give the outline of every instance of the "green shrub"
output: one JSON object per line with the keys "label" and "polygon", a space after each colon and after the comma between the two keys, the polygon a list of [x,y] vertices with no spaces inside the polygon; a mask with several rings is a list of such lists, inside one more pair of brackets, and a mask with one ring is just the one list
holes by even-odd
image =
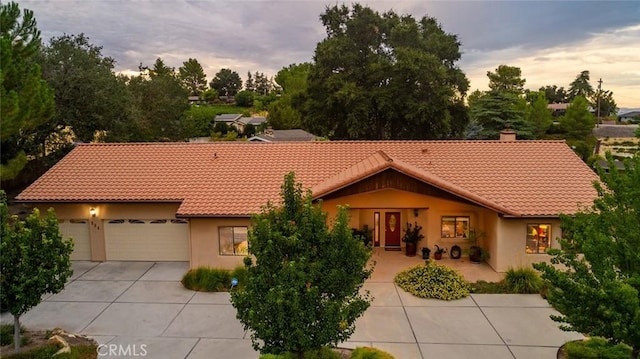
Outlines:
{"label": "green shrub", "polygon": [[210,292],[228,292],[231,286],[231,279],[234,278],[238,279],[238,288],[242,288],[246,282],[247,274],[247,270],[243,267],[238,267],[233,270],[209,268],[210,267],[199,267],[188,271],[183,277],[181,282],[185,288],[197,291]]}
{"label": "green shrub", "polygon": [[543,281],[537,272],[531,268],[517,268],[519,269],[509,268],[505,274],[505,284],[510,293],[529,294],[540,293],[543,286]]}
{"label": "green shrub", "polygon": [[457,271],[431,262],[425,265],[418,265],[397,274],[394,280],[402,289],[416,296],[424,298],[431,298],[445,300],[453,300],[463,298],[469,296],[470,285]]}
{"label": "green shrub", "polygon": [[392,355],[388,353],[378,349],[370,347],[358,347],[351,353],[350,359],[395,359]]}
{"label": "green shrub", "polygon": [[[305,359],[341,359],[341,355],[328,347],[323,347],[317,350],[311,350],[304,352],[303,357]],[[259,359],[298,359],[297,353],[284,353],[282,354],[264,354],[260,355]]]}
{"label": "green shrub", "polygon": [[[2,324],[0,327],[0,345],[4,346],[13,344],[14,328],[14,324]],[[22,336],[21,340],[21,344],[24,345],[28,344],[28,338]],[[23,334],[25,333],[25,329],[21,324],[20,329],[20,333]]]}
{"label": "green shrub", "polygon": [[566,343],[565,348],[566,359],[626,359],[630,357],[631,351],[631,347],[623,344],[614,345],[609,343],[604,338],[595,337],[582,341],[574,341]]}

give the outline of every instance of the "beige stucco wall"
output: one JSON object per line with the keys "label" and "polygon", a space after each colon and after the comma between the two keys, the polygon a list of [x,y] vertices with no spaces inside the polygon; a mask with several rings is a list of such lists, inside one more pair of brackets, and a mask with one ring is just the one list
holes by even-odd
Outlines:
{"label": "beige stucco wall", "polygon": [[[441,217],[446,216],[470,216],[470,228],[482,231],[489,229],[494,233],[496,213],[478,206],[453,201],[440,198],[393,189],[387,189],[378,191],[348,196],[324,201],[322,207],[324,211],[328,212],[330,220],[336,216],[338,205],[348,205],[350,210],[350,226],[361,230],[366,223],[370,229],[374,229],[374,212],[380,212],[381,220],[380,245],[384,246],[385,242],[384,233],[384,224],[385,212],[400,212],[401,216],[400,222],[404,230],[407,221],[412,223],[416,222],[423,227],[423,232],[425,239],[418,244],[418,248],[427,247],[434,251],[436,244],[447,249],[446,257],[451,246],[458,244],[463,249],[469,246],[466,239],[441,238]],[[414,209],[418,209],[418,216],[414,216]]]}
{"label": "beige stucco wall", "polygon": [[498,218],[498,229],[496,238],[498,245],[496,253],[495,260],[491,262],[494,269],[499,272],[503,272],[510,268],[530,267],[532,263],[543,262],[550,262],[550,256],[546,254],[527,254],[525,250],[526,246],[526,236],[527,224],[551,224],[551,248],[559,248],[560,245],[557,239],[561,236],[560,220],[552,218],[529,218],[525,219],[505,218]]}
{"label": "beige stucco wall", "polygon": [[191,260],[190,264],[191,268],[203,266],[218,268],[232,269],[238,266],[242,265],[244,256],[238,256],[220,255],[219,242],[219,227],[230,226],[245,226],[249,227],[251,222],[250,218],[194,218],[190,220],[191,231],[190,235],[191,241]]}

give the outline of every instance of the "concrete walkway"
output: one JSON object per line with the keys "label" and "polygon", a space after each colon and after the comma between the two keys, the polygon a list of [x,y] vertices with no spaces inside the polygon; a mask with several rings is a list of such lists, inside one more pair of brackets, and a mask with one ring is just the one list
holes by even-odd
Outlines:
{"label": "concrete walkway", "polygon": [[[107,262],[99,264],[88,262],[73,262],[74,276],[63,292],[45,298],[41,304],[23,316],[22,323],[30,329],[52,329],[56,327],[94,337],[99,343],[108,345],[101,348],[100,357],[165,358],[214,358],[255,359],[259,355],[252,349],[249,337],[235,317],[235,309],[230,305],[228,293],[200,293],[184,289],[179,281],[187,269],[187,263],[177,262],[154,263],[150,262]],[[580,334],[562,332],[548,316],[555,312],[539,295],[475,295],[453,302],[420,299],[404,292],[391,282],[373,281],[365,285],[376,299],[363,317],[358,320],[355,332],[345,347],[372,346],[388,351],[399,359],[426,358],[555,358],[557,348],[566,341],[581,338]],[[6,312],[1,318],[2,322],[12,322]]]}

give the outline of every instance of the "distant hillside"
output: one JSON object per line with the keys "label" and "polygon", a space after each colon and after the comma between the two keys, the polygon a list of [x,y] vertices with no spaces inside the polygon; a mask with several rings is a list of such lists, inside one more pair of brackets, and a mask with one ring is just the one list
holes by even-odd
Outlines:
{"label": "distant hillside", "polygon": [[623,114],[634,111],[640,111],[640,107],[635,107],[637,108],[619,108],[618,113],[618,115]]}

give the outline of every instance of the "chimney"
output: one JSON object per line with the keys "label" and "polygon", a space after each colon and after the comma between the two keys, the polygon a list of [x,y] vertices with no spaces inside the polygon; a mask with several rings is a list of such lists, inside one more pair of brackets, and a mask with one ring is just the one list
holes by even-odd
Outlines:
{"label": "chimney", "polygon": [[500,132],[500,141],[516,141],[516,132],[510,129],[505,129]]}

